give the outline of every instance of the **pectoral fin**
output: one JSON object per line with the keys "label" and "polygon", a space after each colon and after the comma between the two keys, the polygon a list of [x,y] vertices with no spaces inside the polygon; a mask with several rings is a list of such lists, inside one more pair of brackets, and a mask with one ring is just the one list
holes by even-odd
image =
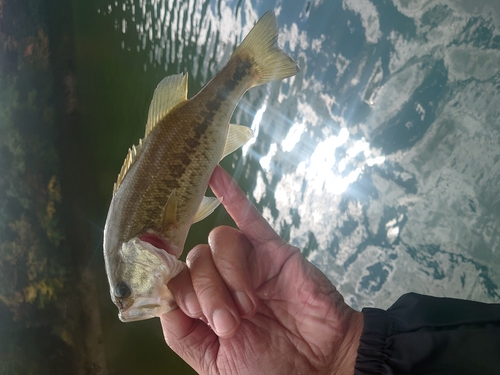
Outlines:
{"label": "pectoral fin", "polygon": [[252,130],[246,126],[230,124],[228,134],[225,145],[222,158],[233,152],[243,145],[252,138],[253,134]]}
{"label": "pectoral fin", "polygon": [[173,226],[177,226],[177,205],[176,188],[171,193],[164,207],[163,216],[163,230]]}
{"label": "pectoral fin", "polygon": [[149,109],[145,135],[146,138],[154,128],[169,111],[183,101],[187,100],[188,78],[188,74],[178,74],[164,78],[158,85],[154,92],[152,100]]}
{"label": "pectoral fin", "polygon": [[195,223],[202,220],[211,214],[217,207],[221,202],[221,198],[209,197],[203,197],[203,199],[198,210],[195,215],[194,220],[193,218],[193,223]]}

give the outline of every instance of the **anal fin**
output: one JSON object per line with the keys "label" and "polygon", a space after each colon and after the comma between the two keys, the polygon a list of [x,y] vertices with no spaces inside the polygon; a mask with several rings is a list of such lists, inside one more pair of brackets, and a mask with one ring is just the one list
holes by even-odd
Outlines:
{"label": "anal fin", "polygon": [[222,158],[221,159],[233,152],[250,140],[253,136],[253,131],[249,127],[240,125],[230,124]]}

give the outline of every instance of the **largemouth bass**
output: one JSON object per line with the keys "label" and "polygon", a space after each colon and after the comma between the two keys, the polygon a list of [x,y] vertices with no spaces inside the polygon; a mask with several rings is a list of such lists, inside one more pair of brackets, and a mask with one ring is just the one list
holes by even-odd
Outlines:
{"label": "largemouth bass", "polygon": [[216,198],[204,196],[212,172],[221,159],[241,146],[253,135],[248,127],[228,124],[233,112],[241,97],[249,88],[274,80],[279,80],[295,75],[298,71],[297,63],[277,46],[278,26],[275,14],[271,10],[261,18],[234,52],[225,67],[191,99],[187,98],[188,76],[182,74],[170,76],[161,81],[155,91],[150,105],[144,139],[130,149],[115,185],[104,231],[104,255],[112,300],[119,308],[119,318],[123,321],[135,321],[159,316],[175,307],[175,302],[167,286],[168,281],[177,275],[185,265],[177,259],[182,252],[190,226],[209,215],[220,202]]}

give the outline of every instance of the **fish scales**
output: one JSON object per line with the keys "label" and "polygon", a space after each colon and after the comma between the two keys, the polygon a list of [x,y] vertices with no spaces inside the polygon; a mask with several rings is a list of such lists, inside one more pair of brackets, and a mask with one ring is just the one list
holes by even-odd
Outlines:
{"label": "fish scales", "polygon": [[[244,64],[244,69],[239,69],[240,59],[228,65],[196,96],[172,110],[156,127],[146,140],[140,152],[142,157],[134,164],[134,169],[129,172],[131,185],[120,189],[131,196],[141,195],[140,199],[124,199],[130,203],[123,210],[123,217],[126,221],[131,217],[135,219],[124,226],[128,229],[122,233],[126,239],[144,231],[148,226],[161,233],[161,217],[157,214],[163,207],[158,207],[159,198],[168,197],[173,189],[178,189],[179,196],[184,198],[177,201],[177,210],[179,225],[183,225],[201,200],[200,189],[204,191],[212,171],[219,160],[212,155],[222,155],[223,144],[220,140],[225,140],[230,118],[239,99],[250,86],[253,79],[249,63]],[[180,124],[178,132],[173,132],[169,125],[173,123]],[[157,166],[168,165],[168,168],[153,168]],[[133,175],[136,170],[140,175],[136,179]],[[218,124],[228,124],[223,127]]]}
{"label": "fish scales", "polygon": [[104,231],[104,253],[112,301],[119,307],[119,316],[122,321],[133,321],[159,316],[175,307],[175,302],[166,285],[185,266],[176,259],[181,253],[191,224],[209,215],[220,202],[215,198],[204,197],[210,176],[220,159],[245,143],[252,135],[247,127],[229,124],[233,111],[244,93],[250,88],[274,80],[284,79],[297,73],[298,69],[296,62],[276,45],[278,30],[276,18],[271,11],[262,17],[235,51],[224,68],[218,73],[191,99],[187,99],[187,75],[176,75],[165,78],[156,88],[149,110],[145,137],[139,145],[130,150],[117,180]]}

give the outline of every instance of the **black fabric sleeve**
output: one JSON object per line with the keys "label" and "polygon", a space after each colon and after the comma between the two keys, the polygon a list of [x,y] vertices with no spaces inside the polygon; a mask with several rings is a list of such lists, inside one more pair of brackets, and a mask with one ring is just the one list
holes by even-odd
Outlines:
{"label": "black fabric sleeve", "polygon": [[373,308],[363,308],[364,326],[356,362],[355,375],[382,374],[394,375],[411,374],[461,375],[478,374],[485,375],[500,374],[500,304],[487,304],[463,300],[432,297],[410,293],[404,295],[386,311]]}

